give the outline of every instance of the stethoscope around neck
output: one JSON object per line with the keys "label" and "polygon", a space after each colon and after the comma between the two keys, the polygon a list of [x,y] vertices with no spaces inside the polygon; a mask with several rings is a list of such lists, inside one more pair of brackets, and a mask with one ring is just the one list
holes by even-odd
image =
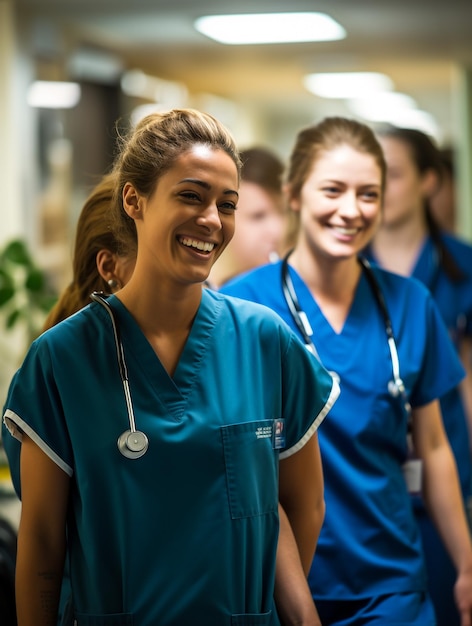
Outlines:
{"label": "stethoscope around neck", "polygon": [[131,397],[127,368],[124,355],[123,345],[120,338],[119,331],[113,310],[102,292],[93,292],[90,297],[94,301],[98,303],[105,308],[110,317],[112,324],[119,368],[124,391],[125,398],[129,422],[129,429],[125,430],[119,437],[117,441],[117,445],[121,454],[127,458],[131,459],[135,459],[139,458],[145,454],[149,444],[147,436],[143,432],[136,429],[135,419]]}
{"label": "stethoscope around neck", "polygon": [[[391,361],[393,378],[388,383],[388,391],[393,398],[400,398],[409,426],[411,418],[411,406],[407,397],[404,383],[400,375],[400,366],[397,348],[391,321],[383,294],[369,263],[363,256],[359,256],[358,260],[368,281],[384,321]],[[282,288],[285,299],[293,319],[297,326],[306,346],[314,355],[322,363],[313,341],[313,330],[305,313],[300,306],[289,270],[288,259],[292,251],[289,251],[283,259],[281,268],[282,276]],[[330,372],[332,376],[339,380],[339,376],[334,372]]]}

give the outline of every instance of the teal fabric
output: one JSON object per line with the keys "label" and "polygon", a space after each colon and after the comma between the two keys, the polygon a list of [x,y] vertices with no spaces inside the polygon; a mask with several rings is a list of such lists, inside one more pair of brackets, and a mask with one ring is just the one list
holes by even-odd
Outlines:
{"label": "teal fabric", "polygon": [[[116,624],[129,613],[139,626],[262,624],[279,624],[273,600],[276,543],[278,534],[277,489],[279,454],[290,455],[314,432],[336,395],[332,379],[277,316],[265,308],[204,290],[201,304],[173,379],[169,377],[133,318],[115,296],[110,298],[121,332],[137,427],[149,437],[149,449],[143,457],[133,460],[124,458],[117,449],[117,438],[129,425],[110,319],[105,309],[95,303],[48,331],[35,342],[13,383],[6,405],[6,420],[27,431],[50,456],[72,476],[72,512],[68,528],[71,586],[78,624]],[[272,445],[274,420],[284,419],[286,446],[281,452]]]}

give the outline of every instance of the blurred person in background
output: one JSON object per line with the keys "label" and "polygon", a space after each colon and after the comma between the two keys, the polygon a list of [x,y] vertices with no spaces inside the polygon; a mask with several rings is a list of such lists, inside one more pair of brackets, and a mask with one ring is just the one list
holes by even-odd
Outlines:
{"label": "blurred person in background", "polygon": [[77,223],[72,269],[73,273],[71,282],[64,290],[45,321],[42,331],[46,330],[90,303],[90,294],[94,291],[114,292],[126,283],[133,270],[135,259],[135,252],[124,251],[113,235],[110,224],[110,211],[115,185],[114,175],[110,173],[105,175],[92,191],[84,204]]}
{"label": "blurred person in background", "polygon": [[[471,495],[472,466],[471,461],[472,407],[472,246],[448,232],[437,222],[430,203],[440,187],[444,171],[440,152],[432,139],[420,130],[399,128],[386,128],[378,133],[387,164],[387,181],[382,222],[371,244],[365,252],[370,260],[391,271],[418,279],[429,289],[438,307],[466,371],[466,377],[440,399],[443,421],[458,469],[463,499],[466,507]],[[421,529],[428,570],[429,587],[435,606],[439,626],[454,626],[460,624],[460,618],[454,600],[455,569],[421,499],[414,498],[415,513]]]}
{"label": "blurred person in background", "polygon": [[212,268],[208,283],[217,289],[229,279],[250,269],[278,259],[281,253],[286,221],[283,205],[282,182],[284,164],[273,151],[265,147],[256,146],[241,151],[242,167],[238,206],[234,238]]}

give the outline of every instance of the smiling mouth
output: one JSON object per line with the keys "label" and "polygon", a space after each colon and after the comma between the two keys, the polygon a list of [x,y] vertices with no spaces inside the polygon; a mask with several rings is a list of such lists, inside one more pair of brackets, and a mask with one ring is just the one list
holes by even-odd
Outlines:
{"label": "smiling mouth", "polygon": [[360,229],[356,228],[355,228],[333,227],[335,228],[333,229],[341,235],[347,236],[351,236],[355,235],[358,231]]}
{"label": "smiling mouth", "polygon": [[207,242],[187,237],[180,237],[179,240],[181,244],[185,246],[206,254],[212,252],[215,247],[215,243]]}

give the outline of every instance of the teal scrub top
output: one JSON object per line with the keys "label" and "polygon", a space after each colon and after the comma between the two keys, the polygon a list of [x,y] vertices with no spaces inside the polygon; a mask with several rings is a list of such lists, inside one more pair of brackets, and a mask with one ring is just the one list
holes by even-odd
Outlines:
{"label": "teal scrub top", "polygon": [[33,344],[10,389],[3,420],[19,437],[24,430],[71,478],[70,512],[67,527],[73,607],[78,626],[133,624],[141,626],[279,625],[273,598],[278,522],[278,461],[299,450],[315,432],[338,394],[338,387],[282,320],[265,308],[204,289],[201,304],[173,378],[169,376],[133,318],[116,297],[109,297],[123,342],[136,425],[149,438],[149,449],[142,458],[130,460],[120,454],[116,440],[129,425],[110,317],[104,308],[95,302],[45,333]]}
{"label": "teal scrub top", "polygon": [[[294,269],[289,269],[301,308],[307,316],[313,330],[313,341],[325,367],[339,374],[341,393],[319,433],[319,440],[324,470],[326,513],[309,578],[314,600],[350,600],[394,593],[422,591],[426,589],[424,563],[420,537],[402,471],[406,455],[407,418],[400,401],[389,394],[388,385],[392,378],[392,366],[384,321],[365,274],[361,275],[350,311],[341,332],[334,331],[303,281]],[[415,280],[401,277],[374,267],[373,271],[385,299],[397,344],[401,375],[412,407],[426,405],[456,386],[464,373],[435,304],[425,287]],[[278,313],[298,332],[282,291],[281,262],[252,271],[227,284],[222,292],[267,305]]]}

